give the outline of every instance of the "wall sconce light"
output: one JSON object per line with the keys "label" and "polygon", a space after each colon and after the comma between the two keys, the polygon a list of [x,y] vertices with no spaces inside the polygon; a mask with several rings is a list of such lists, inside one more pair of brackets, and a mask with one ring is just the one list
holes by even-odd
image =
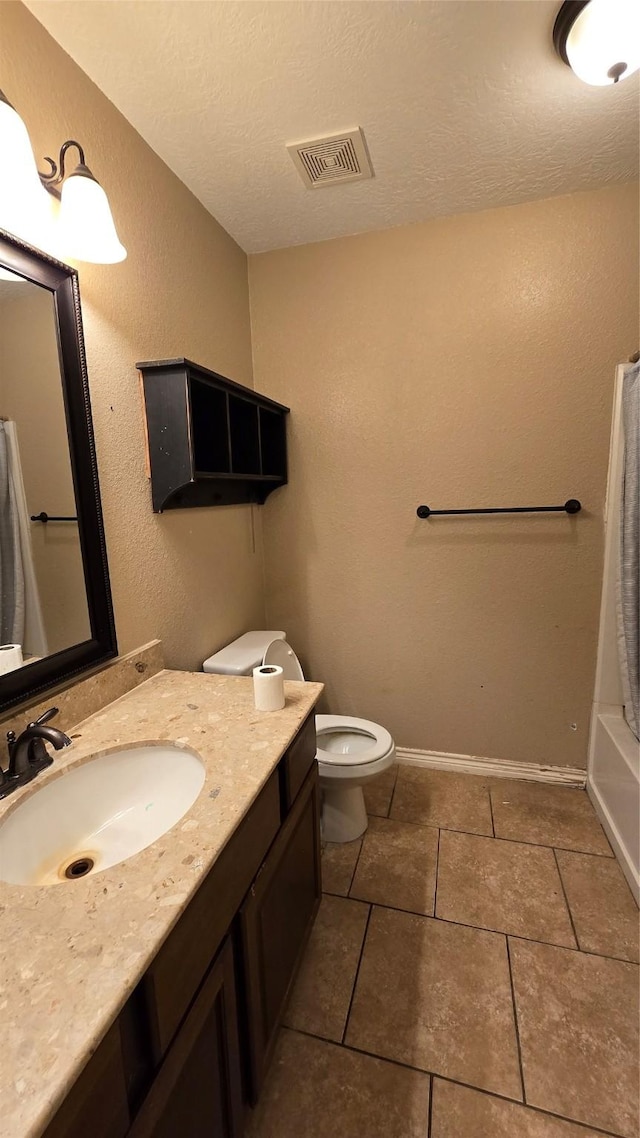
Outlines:
{"label": "wall sconce light", "polygon": [[[57,165],[49,156],[44,159],[52,168],[48,175],[38,174],[45,188],[60,198],[58,223],[61,247],[74,259],[96,263],[116,263],[126,258],[126,250],[119,240],[106,194],[86,164],[83,147],[74,140],[68,140],[62,145]],[[72,171],[67,174],[65,168],[65,158],[70,147],[78,151],[79,162]]]}
{"label": "wall sconce light", "polygon": [[640,68],[640,6],[636,0],[565,0],[558,13],[553,30],[553,43],[560,57],[586,84],[598,86],[615,84],[631,75]]}
{"label": "wall sconce light", "polygon": [[52,214],[51,203],[41,183],[26,126],[16,111],[0,91],[0,150],[3,156],[3,173],[0,179],[0,227],[52,253]]}
{"label": "wall sconce light", "polygon": [[[53,255],[83,261],[108,264],[122,261],[126,256],[126,250],[118,238],[106,194],[86,165],[83,148],[73,140],[66,141],[61,148],[58,164],[46,157],[51,170],[45,174],[38,171],[26,126],[14,108],[0,90],[0,151],[5,159],[3,175],[0,179],[0,227]],[[70,148],[78,149],[79,163],[67,174],[65,167],[66,154]],[[57,218],[54,214],[51,195],[60,201]]]}

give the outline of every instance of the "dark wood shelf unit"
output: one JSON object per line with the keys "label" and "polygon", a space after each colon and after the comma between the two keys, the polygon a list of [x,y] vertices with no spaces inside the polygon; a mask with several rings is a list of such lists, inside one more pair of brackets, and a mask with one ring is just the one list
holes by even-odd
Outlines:
{"label": "dark wood shelf unit", "polygon": [[136,365],[142,375],[147,427],[148,449],[154,513],[169,509],[247,503],[263,504],[270,493],[287,482],[286,420],[289,408],[185,358],[140,362]]}

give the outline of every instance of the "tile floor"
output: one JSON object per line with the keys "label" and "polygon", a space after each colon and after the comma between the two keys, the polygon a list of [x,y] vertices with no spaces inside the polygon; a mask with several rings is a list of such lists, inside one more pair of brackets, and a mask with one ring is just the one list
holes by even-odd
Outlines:
{"label": "tile floor", "polygon": [[324,847],[322,904],[292,997],[262,1099],[249,1124],[250,1138],[596,1138],[601,1134],[638,1138],[638,911],[586,794],[577,790],[397,766],[365,792],[371,824],[362,841]]}

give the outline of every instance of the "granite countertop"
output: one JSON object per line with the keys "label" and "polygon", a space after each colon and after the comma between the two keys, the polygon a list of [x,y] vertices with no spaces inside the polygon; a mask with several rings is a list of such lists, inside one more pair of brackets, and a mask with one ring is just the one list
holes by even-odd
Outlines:
{"label": "granite countertop", "polygon": [[28,795],[89,757],[131,744],[171,742],[196,751],[206,768],[205,784],[192,807],[170,831],[132,858],[93,876],[48,887],[9,885],[0,881],[0,1051],[3,1073],[0,1104],[2,1138],[25,1138],[40,1135],[185,908],[189,900],[262,788],[322,691],[321,683],[285,682],[286,707],[281,712],[257,712],[253,705],[252,679],[179,672],[162,671],[76,727],[73,746],[55,754],[54,765],[31,784],[0,803],[0,822]]}

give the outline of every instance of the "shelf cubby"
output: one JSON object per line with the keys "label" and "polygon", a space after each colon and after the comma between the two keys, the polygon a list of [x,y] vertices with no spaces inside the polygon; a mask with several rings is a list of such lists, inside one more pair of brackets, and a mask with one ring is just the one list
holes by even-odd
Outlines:
{"label": "shelf cubby", "polygon": [[260,453],[259,410],[256,403],[245,398],[229,394],[229,426],[231,446],[231,465],[233,474],[255,476],[262,474]]}
{"label": "shelf cubby", "polygon": [[282,414],[266,406],[259,406],[262,474],[278,478],[283,476],[286,480],[287,466],[286,439],[286,420]]}

